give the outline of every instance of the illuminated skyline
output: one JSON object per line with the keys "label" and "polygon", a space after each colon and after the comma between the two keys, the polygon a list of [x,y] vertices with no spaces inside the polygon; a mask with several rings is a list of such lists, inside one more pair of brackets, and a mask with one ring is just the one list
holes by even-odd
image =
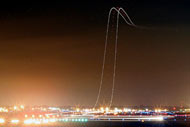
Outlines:
{"label": "illuminated skyline", "polygon": [[[128,26],[122,21],[120,23],[118,53],[118,67],[116,79],[115,98],[114,96],[113,105],[139,105],[143,104],[152,105],[162,104],[167,105],[186,103],[190,104],[189,92],[190,86],[189,74],[190,68],[190,62],[189,25],[190,17],[188,13],[189,8],[184,4],[179,4],[174,2],[170,5],[159,2],[152,2],[148,1],[144,3],[137,1],[128,1],[112,2],[106,1],[104,2],[94,2],[93,4],[89,2],[71,2],[67,3],[63,2],[59,3],[38,3],[18,5],[17,7],[5,5],[6,8],[1,8],[0,13],[0,40],[1,44],[0,49],[0,82],[1,86],[0,93],[0,104],[4,105],[9,104],[22,103],[32,105],[44,104],[51,105],[93,105],[97,95],[101,70],[107,17],[110,8],[114,6],[121,6],[125,9],[136,24],[156,28],[151,30],[135,29]],[[109,68],[113,68],[109,61],[106,65],[107,72],[103,88],[103,94],[100,99],[107,101],[111,91],[109,81],[112,78],[110,72]],[[176,13],[171,13],[175,10]]]}

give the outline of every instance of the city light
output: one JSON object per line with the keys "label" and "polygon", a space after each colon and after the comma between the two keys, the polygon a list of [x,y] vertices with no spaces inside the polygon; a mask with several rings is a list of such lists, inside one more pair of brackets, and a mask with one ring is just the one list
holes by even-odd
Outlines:
{"label": "city light", "polygon": [[17,106],[14,106],[14,110],[17,110]]}
{"label": "city light", "polygon": [[33,120],[31,119],[26,119],[28,120],[24,120],[24,124],[32,124],[33,122]]}
{"label": "city light", "polygon": [[189,93],[190,87],[189,83],[190,75],[190,35],[190,0],[184,0],[182,4],[174,1],[163,1],[155,0],[150,1],[124,0],[97,1],[80,2],[72,1],[66,2],[62,1],[58,2],[38,2],[20,3],[17,1],[6,4],[1,3],[0,16],[0,40],[1,44],[0,49],[1,86],[0,93],[1,98],[0,113],[0,127],[84,127],[88,126],[101,127],[109,126],[116,127],[120,126],[137,127],[150,127],[154,126],[169,127],[190,127],[190,102]]}
{"label": "city light", "polygon": [[24,105],[21,105],[20,108],[23,109],[24,109]]}
{"label": "city light", "polygon": [[109,108],[107,106],[105,110],[106,110],[107,113],[109,110]]}
{"label": "city light", "polygon": [[11,123],[16,124],[20,123],[19,122],[19,120],[18,119],[15,119],[11,120]]}
{"label": "city light", "polygon": [[0,124],[6,123],[5,122],[5,120],[1,118],[0,119]]}
{"label": "city light", "polygon": [[100,109],[103,113],[104,111],[104,107],[101,107]]}
{"label": "city light", "polygon": [[0,112],[8,112],[8,109],[4,107],[0,107]]}
{"label": "city light", "polygon": [[78,112],[80,112],[80,109],[78,108],[75,110]]}
{"label": "city light", "polygon": [[[12,105],[11,107],[4,107],[2,108],[10,110],[9,114],[13,113],[11,114],[15,117],[11,121],[10,118],[5,119],[1,118],[0,119],[0,124],[4,125],[5,124],[17,124],[15,125],[21,124],[33,126],[44,125],[49,125],[54,124],[52,125],[68,123],[74,122],[73,123],[79,122],[83,123],[90,121],[116,121],[114,120],[121,121],[145,121],[143,122],[150,121],[162,121],[166,119],[167,118],[174,119],[175,116],[166,107],[162,108],[140,108],[127,108],[123,107],[121,108],[117,107],[113,108],[105,107],[100,107],[96,109],[87,108],[83,108],[79,109],[80,108],[66,109],[68,110],[54,107],[54,109],[61,109],[59,110],[52,110],[52,108],[47,108],[46,112],[43,107],[26,107],[22,110],[21,111],[19,106],[19,108],[17,107],[16,113],[15,111],[15,107],[14,109]],[[171,114],[166,114],[169,112]],[[16,117],[14,115],[17,114]],[[183,115],[186,116],[188,115]]]}

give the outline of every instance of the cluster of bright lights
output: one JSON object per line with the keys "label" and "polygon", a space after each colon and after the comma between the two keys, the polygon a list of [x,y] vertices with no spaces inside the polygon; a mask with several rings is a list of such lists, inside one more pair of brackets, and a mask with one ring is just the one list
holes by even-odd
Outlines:
{"label": "cluster of bright lights", "polygon": [[165,112],[168,110],[166,109],[155,109],[155,111],[156,113]]}
{"label": "cluster of bright lights", "polygon": [[46,124],[58,122],[58,121],[63,122],[86,122],[89,120],[85,118],[79,119],[71,119],[65,118],[67,119],[61,119],[51,118],[49,119],[28,119],[24,120],[24,124],[30,125],[31,124]]}
{"label": "cluster of bright lights", "polygon": [[[125,113],[129,112],[134,113],[144,112],[148,112],[152,111],[156,113],[161,113],[159,112],[165,111],[166,113],[167,109],[156,109],[152,110],[146,109],[137,109],[121,108],[117,108],[117,107],[110,109],[112,108],[106,107],[101,107],[96,109],[94,108],[87,108],[85,109],[75,108],[74,111],[69,109],[62,109],[58,107],[33,107],[30,109],[27,108],[29,107],[26,108],[27,110],[38,111],[46,112],[49,111],[56,111],[60,112],[65,111],[73,111],[75,113],[80,113],[84,114],[93,113],[112,113],[116,115],[120,113]],[[25,109],[25,107],[24,105],[17,105],[10,107],[6,108],[4,107],[0,107],[0,112],[10,112],[14,111],[15,112],[24,111]],[[33,118],[35,117],[34,115]]]}
{"label": "cluster of bright lights", "polygon": [[24,119],[24,124],[30,125],[31,124],[44,124],[53,123],[57,121],[57,119],[26,119],[25,121]]}
{"label": "cluster of bright lights", "polygon": [[26,108],[25,107],[24,105],[15,105],[11,107],[0,107],[0,112],[7,112],[18,111],[22,111]]}
{"label": "cluster of bright lights", "polygon": [[[61,119],[53,118],[49,118],[35,119],[31,118],[29,119],[25,119],[23,122],[23,124],[28,125],[43,125],[43,124],[45,125],[57,122],[88,122],[88,119],[86,118],[73,118],[67,119],[69,118]],[[152,117],[129,117],[125,119],[132,120],[142,120],[140,121],[150,120],[163,121],[164,119],[164,117],[162,116],[156,116]],[[22,125],[22,122],[18,119],[13,119],[9,122],[11,122],[11,124],[17,124],[21,123]],[[0,119],[0,124],[4,124],[5,122],[5,120],[1,118]]]}
{"label": "cluster of bright lights", "polygon": [[[6,123],[9,123],[13,125],[18,125],[22,124],[27,125],[46,125],[57,122],[87,122],[89,118],[85,118],[85,115],[89,116],[89,115],[96,119],[96,116],[98,120],[100,115],[96,115],[97,113],[102,115],[102,116],[117,115],[115,116],[122,114],[120,113],[128,114],[147,113],[153,112],[158,116],[154,117],[146,116],[140,118],[138,115],[134,117],[122,118],[121,119],[121,120],[130,119],[143,120],[141,121],[148,120],[152,120],[161,121],[163,120],[162,113],[168,111],[165,109],[136,109],[124,108],[120,108],[114,107],[116,108],[105,107],[101,107],[96,109],[94,108],[84,108],[86,109],[81,108],[67,109],[63,109],[55,107],[45,107],[47,108],[41,107],[26,107],[26,109],[24,105],[14,105],[16,106],[4,107],[0,107],[0,112],[10,112],[17,113],[22,112],[20,113],[24,115],[22,117],[10,119],[6,120],[7,119],[0,118],[0,125],[2,125]],[[65,116],[64,112],[71,112],[72,114],[70,115],[66,114]],[[55,113],[56,110],[56,115]]]}
{"label": "cluster of bright lights", "polygon": [[[35,125],[40,124],[47,124],[54,123],[59,121],[60,122],[86,122],[89,120],[85,118],[79,118],[67,119],[69,118],[61,119],[54,118],[44,119],[46,118],[38,119],[34,119],[30,118],[32,119],[26,119],[24,120],[24,124],[29,125],[37,124]],[[12,119],[10,122],[13,124],[19,124],[20,122],[20,120],[18,119]],[[5,120],[1,118],[0,119],[0,124],[4,124],[5,122]]]}
{"label": "cluster of bright lights", "polygon": [[166,109],[158,109],[152,110],[147,108],[145,109],[138,109],[122,108],[123,109],[115,107],[114,109],[110,109],[109,107],[101,107],[97,109],[82,109],[76,108],[76,110],[74,111],[79,112],[83,114],[93,113],[97,113],[107,114],[111,113],[117,115],[121,113],[135,113],[133,114],[137,113],[141,113],[146,112],[146,113],[151,112],[160,113],[169,111]]}
{"label": "cluster of bright lights", "polygon": [[0,107],[0,112],[8,112],[8,109],[4,107]]}
{"label": "cluster of bright lights", "polygon": [[92,110],[95,112],[106,113],[114,113],[115,114],[123,112],[134,112],[138,110],[127,109],[129,108],[120,109],[116,107],[117,108],[111,109],[108,107],[100,107],[100,108],[96,110]]}
{"label": "cluster of bright lights", "polygon": [[24,110],[25,106],[24,108],[24,105],[19,105],[21,106],[16,105],[14,107],[13,105],[13,110],[16,111],[20,111]]}

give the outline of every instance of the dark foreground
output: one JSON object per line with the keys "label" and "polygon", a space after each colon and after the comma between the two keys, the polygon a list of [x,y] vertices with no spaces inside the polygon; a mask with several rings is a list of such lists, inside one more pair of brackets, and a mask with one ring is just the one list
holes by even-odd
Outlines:
{"label": "dark foreground", "polygon": [[142,122],[138,121],[140,122],[135,121],[135,122],[130,121],[125,122],[111,121],[107,122],[103,121],[88,121],[90,122],[82,123],[55,123],[51,125],[5,125],[1,127],[190,127],[190,122],[182,121],[164,121],[152,122],[150,121]]}

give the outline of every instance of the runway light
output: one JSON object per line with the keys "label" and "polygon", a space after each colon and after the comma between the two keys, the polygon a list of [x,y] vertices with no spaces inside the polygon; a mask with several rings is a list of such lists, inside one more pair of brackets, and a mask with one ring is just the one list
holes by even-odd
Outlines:
{"label": "runway light", "polygon": [[48,123],[49,122],[48,119],[43,119],[43,123]]}
{"label": "runway light", "polygon": [[24,124],[32,124],[33,122],[33,120],[31,119],[26,119],[28,120],[24,120]]}
{"label": "runway light", "polygon": [[118,108],[115,108],[114,111],[116,114],[118,112]]}
{"label": "runway light", "polygon": [[35,120],[34,123],[36,124],[40,124],[42,123],[38,120]]}
{"label": "runway light", "polygon": [[0,124],[4,123],[6,121],[4,119],[0,119]]}
{"label": "runway light", "polygon": [[158,117],[158,121],[159,120],[161,121],[165,119],[162,117]]}
{"label": "runway light", "polygon": [[12,122],[10,123],[17,124],[19,123],[19,120],[17,119],[15,119],[10,121]]}
{"label": "runway light", "polygon": [[53,123],[54,122],[56,122],[56,119],[50,119],[49,121]]}

